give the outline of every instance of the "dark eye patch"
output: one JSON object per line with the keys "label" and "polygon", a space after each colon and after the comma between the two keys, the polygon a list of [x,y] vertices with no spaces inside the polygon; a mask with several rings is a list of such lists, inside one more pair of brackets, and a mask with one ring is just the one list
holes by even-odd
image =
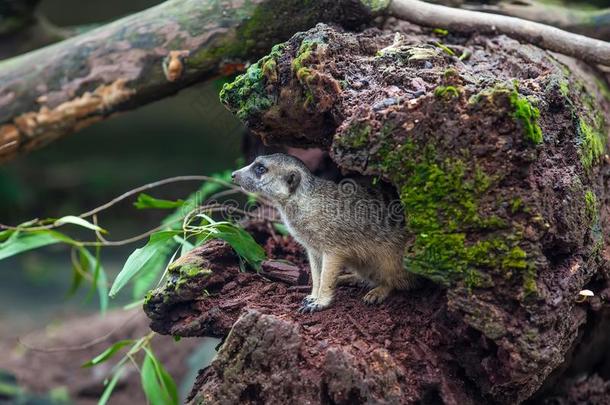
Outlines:
{"label": "dark eye patch", "polygon": [[267,168],[263,165],[259,163],[255,165],[253,169],[255,174],[260,177],[261,176],[265,173],[267,172]]}

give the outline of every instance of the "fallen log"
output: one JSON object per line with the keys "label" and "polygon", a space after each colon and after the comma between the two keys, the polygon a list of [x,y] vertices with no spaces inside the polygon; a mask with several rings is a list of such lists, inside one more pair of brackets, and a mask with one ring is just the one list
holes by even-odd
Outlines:
{"label": "fallen log", "polygon": [[303,9],[301,2],[289,0],[259,0],[244,2],[205,0],[171,0],[150,9],[129,16],[83,34],[35,51],[0,62],[0,162],[39,147],[117,112],[128,110],[173,94],[196,82],[232,74],[243,69],[249,60],[260,58],[274,44],[287,39],[296,31],[306,29],[321,21],[341,23],[348,27],[355,27],[372,19],[378,10],[377,5],[355,0],[316,0]]}
{"label": "fallen log", "polygon": [[[551,50],[580,58],[591,63],[610,65],[610,45],[606,42],[563,31],[557,28],[516,18],[455,9],[415,0],[316,0],[305,4],[292,0],[259,0],[244,2],[205,0],[170,0],[160,5],[44,48],[0,62],[0,163],[37,148],[108,117],[117,112],[128,110],[174,94],[181,89],[195,83],[239,72],[251,61],[263,55],[274,44],[284,40],[297,31],[307,29],[319,22],[334,22],[348,28],[374,23],[374,17],[389,14],[413,23],[464,33],[506,34]],[[72,33],[55,31],[48,34],[55,37]]]}
{"label": "fallen log", "polygon": [[[340,169],[390,183],[396,188],[406,210],[409,238],[405,259],[406,269],[434,281],[437,285],[397,296],[378,308],[365,308],[356,289],[341,289],[335,305],[329,310],[307,316],[294,313],[304,293],[263,279],[260,275],[239,272],[238,264],[227,262],[229,255],[200,252],[210,273],[191,279],[183,275],[151,294],[145,308],[155,330],[167,334],[227,336],[217,362],[202,374],[193,396],[212,402],[235,398],[281,403],[287,394],[271,382],[271,369],[290,379],[296,366],[305,382],[290,385],[303,401],[349,403],[381,402],[406,403],[440,399],[446,403],[518,403],[534,395],[571,354],[577,353],[582,336],[599,326],[599,319],[589,314],[604,305],[603,298],[594,309],[578,292],[590,288],[598,299],[608,280],[608,168],[606,156],[608,104],[596,83],[596,73],[587,66],[503,36],[447,35],[441,40],[429,30],[392,21],[382,30],[372,29],[359,33],[344,32],[324,25],[292,37],[222,90],[220,99],[268,144],[315,146],[328,150]],[[279,336],[286,337],[286,346],[268,347]],[[244,344],[245,335],[251,335],[256,347]],[[234,384],[238,379],[254,381],[252,386]],[[271,259],[284,259],[276,250]],[[294,351],[301,355],[295,367]],[[261,362],[245,362],[256,356]]]}

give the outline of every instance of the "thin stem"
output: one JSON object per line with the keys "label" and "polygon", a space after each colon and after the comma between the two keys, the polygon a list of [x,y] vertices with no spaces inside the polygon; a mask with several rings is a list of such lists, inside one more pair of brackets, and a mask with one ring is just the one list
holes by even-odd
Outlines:
{"label": "thin stem", "polygon": [[[106,203],[82,214],[77,216],[81,218],[86,218],[97,214],[115,205],[121,201],[127,198],[144,191],[164,185],[177,182],[188,181],[212,181],[234,190],[241,190],[239,187],[225,181],[213,177],[202,175],[189,175],[185,176],[177,176],[160,180],[155,182],[149,183],[128,191]],[[24,230],[33,231],[54,229],[62,225],[53,223],[48,225],[32,227],[10,226],[11,225],[0,224],[0,229],[9,230]]]}

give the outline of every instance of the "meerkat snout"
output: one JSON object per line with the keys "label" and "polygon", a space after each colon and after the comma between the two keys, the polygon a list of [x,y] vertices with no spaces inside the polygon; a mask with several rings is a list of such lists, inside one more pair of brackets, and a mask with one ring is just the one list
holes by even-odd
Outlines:
{"label": "meerkat snout", "polygon": [[[275,204],[289,232],[307,250],[312,278],[312,292],[304,300],[300,312],[310,312],[324,309],[332,303],[336,286],[341,283],[346,284],[363,283],[374,286],[364,297],[365,303],[381,303],[393,290],[412,288],[415,284],[415,276],[403,269],[402,260],[406,242],[405,224],[402,207],[399,200],[390,201],[378,190],[371,190],[349,179],[339,184],[315,177],[300,159],[284,154],[274,154],[258,157],[249,165],[232,173],[233,181],[247,191],[261,194]],[[348,270],[350,274],[339,274],[344,270]]]}

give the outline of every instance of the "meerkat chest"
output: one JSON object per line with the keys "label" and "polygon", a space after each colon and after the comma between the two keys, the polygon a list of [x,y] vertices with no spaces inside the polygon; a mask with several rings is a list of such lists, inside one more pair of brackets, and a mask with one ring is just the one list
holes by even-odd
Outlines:
{"label": "meerkat chest", "polygon": [[318,241],[320,237],[312,223],[310,218],[297,210],[293,210],[291,211],[282,209],[280,211],[280,215],[290,234],[302,245],[307,248],[319,249],[319,245]]}

